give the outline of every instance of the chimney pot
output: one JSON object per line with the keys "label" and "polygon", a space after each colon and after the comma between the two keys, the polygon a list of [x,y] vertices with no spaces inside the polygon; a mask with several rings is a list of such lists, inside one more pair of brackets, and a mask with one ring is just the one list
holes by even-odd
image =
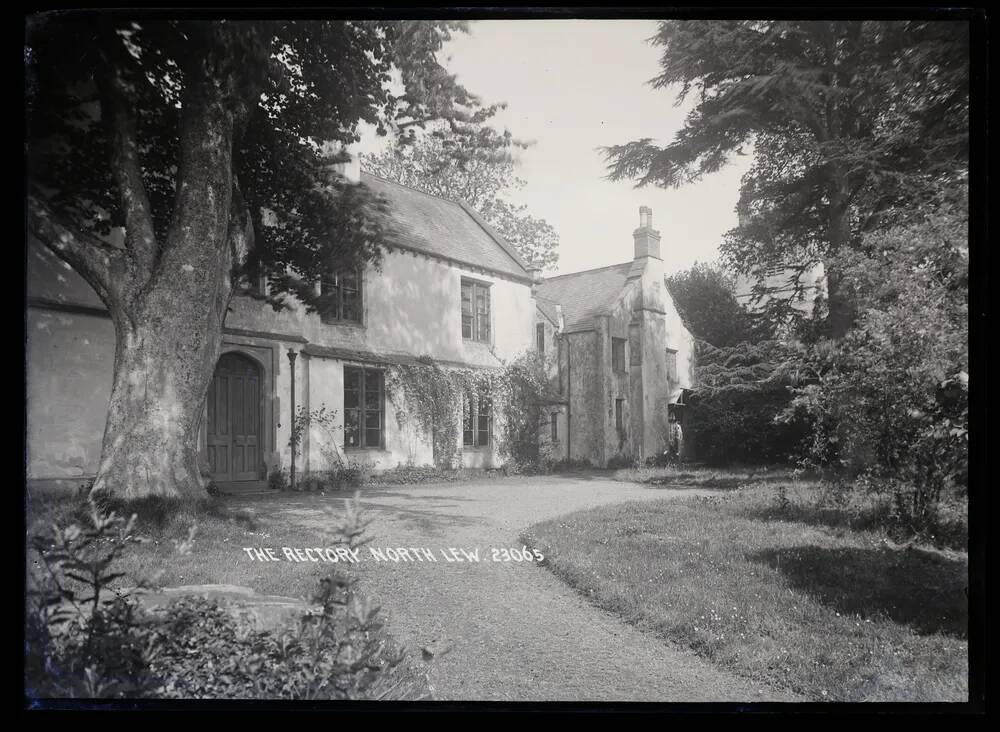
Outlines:
{"label": "chimney pot", "polygon": [[650,207],[646,206],[641,206],[639,210],[640,214],[640,228],[652,228],[652,211]]}
{"label": "chimney pot", "polygon": [[640,226],[633,232],[634,244],[634,258],[637,260],[644,257],[650,257],[661,258],[660,249],[660,233],[652,228],[652,209],[647,206],[640,206]]}

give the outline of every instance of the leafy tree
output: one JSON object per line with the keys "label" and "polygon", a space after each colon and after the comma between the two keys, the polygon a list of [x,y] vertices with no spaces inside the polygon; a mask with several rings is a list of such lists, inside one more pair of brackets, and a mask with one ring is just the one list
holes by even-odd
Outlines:
{"label": "leafy tree", "polygon": [[[436,119],[448,119],[456,139],[466,139],[475,129],[480,102],[439,65],[434,54],[462,24],[452,22],[258,21],[133,21],[115,13],[51,13],[30,18],[26,45],[28,218],[31,235],[78,271],[106,305],[117,333],[114,375],[99,471],[93,489],[127,496],[200,494],[205,487],[197,465],[197,437],[228,305],[241,275],[269,274],[268,301],[280,308],[292,294],[314,307],[319,303],[309,284],[330,268],[379,261],[381,246],[393,240],[382,206],[363,187],[351,186],[335,173],[339,147],[357,140],[359,121],[414,130]],[[405,92],[398,96],[389,91],[392,71],[397,70]]]}
{"label": "leafy tree", "polygon": [[517,140],[507,131],[500,133],[487,123],[488,116],[479,115],[476,131],[470,135],[476,140],[473,146],[449,126],[440,126],[419,137],[411,136],[398,138],[394,146],[365,160],[365,167],[372,173],[439,196],[467,203],[479,212],[483,219],[511,244],[525,260],[551,270],[557,263],[559,238],[554,228],[545,220],[532,216],[525,205],[514,205],[502,197],[523,187],[526,182],[516,176],[516,151],[528,147],[527,143]]}
{"label": "leafy tree", "polygon": [[693,268],[667,277],[667,285],[674,303],[695,340],[696,356],[694,374],[697,389],[689,401],[689,415],[685,423],[700,459],[717,464],[732,462],[757,463],[787,460],[804,432],[799,422],[776,420],[786,410],[792,397],[789,387],[793,374],[795,351],[771,333],[768,320],[754,317],[734,298],[734,282],[720,267],[698,263]]}
{"label": "leafy tree", "polygon": [[667,277],[666,283],[672,299],[682,319],[695,338],[706,342],[716,347],[725,347],[750,339],[753,334],[752,317],[736,299],[734,293],[735,282],[719,267],[704,263],[696,263],[692,268]]}
{"label": "leafy tree", "polygon": [[742,183],[739,226],[728,234],[722,250],[737,269],[748,274],[761,267],[791,264],[802,274],[816,262],[824,263],[828,289],[829,332],[839,338],[850,327],[854,314],[853,299],[842,278],[840,252],[859,247],[863,234],[898,223],[904,214],[920,208],[942,181],[955,181],[968,166],[969,27],[965,22],[919,21],[665,21],[652,41],[662,47],[661,72],[652,82],[656,88],[677,87],[679,103],[693,92],[698,102],[671,143],[662,148],[648,138],[606,149],[612,179],[634,178],[642,185],[680,186],[722,168],[731,157],[753,146],[754,164]]}
{"label": "leafy tree", "polygon": [[916,531],[932,520],[935,506],[944,493],[961,487],[967,482],[969,346],[968,341],[968,211],[964,200],[964,185],[940,195],[930,206],[931,212],[920,220],[865,236],[863,250],[851,254],[843,264],[844,275],[858,295],[858,325],[841,341],[824,341],[804,352],[802,364],[809,378],[797,389],[792,409],[806,414],[814,425],[808,458],[815,464],[849,476],[861,474],[896,496],[898,513]]}

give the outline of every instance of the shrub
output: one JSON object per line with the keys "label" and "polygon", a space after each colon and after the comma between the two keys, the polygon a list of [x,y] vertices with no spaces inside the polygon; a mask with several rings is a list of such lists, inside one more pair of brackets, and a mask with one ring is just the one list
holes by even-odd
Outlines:
{"label": "shrub", "polygon": [[639,460],[634,457],[626,455],[616,455],[607,461],[607,468],[612,469],[639,468]]}
{"label": "shrub", "polygon": [[53,526],[48,533],[32,536],[31,545],[39,561],[29,564],[25,637],[25,689],[30,697],[121,697],[144,696],[155,687],[156,681],[149,671],[151,652],[140,615],[128,597],[110,590],[110,586],[122,575],[113,569],[130,544],[137,541],[134,531],[136,517],[126,520],[113,512],[104,513],[95,501],[90,501],[89,525]]}
{"label": "shrub", "polygon": [[817,377],[798,390],[793,406],[811,419],[814,425],[807,460],[844,482],[860,478],[876,491],[891,495],[896,520],[918,535],[935,522],[936,507],[943,498],[966,489],[968,462],[968,216],[960,203],[949,202],[922,221],[866,237],[864,251],[843,255],[843,275],[858,298],[857,325],[840,341],[821,341],[808,351],[804,367]]}
{"label": "shrub", "polygon": [[268,487],[273,490],[280,491],[288,490],[289,486],[289,480],[287,472],[277,469],[273,469],[268,476]]}
{"label": "shrub", "polygon": [[[184,597],[159,612],[145,612],[132,596],[112,587],[123,575],[115,570],[130,544],[139,540],[135,533],[136,515],[127,521],[90,500],[88,522],[82,527],[75,523],[32,536],[31,545],[39,560],[29,564],[25,643],[25,687],[29,697],[159,697],[335,699],[426,697],[429,689],[422,667],[411,664],[384,630],[378,609],[356,591],[354,579],[338,571],[323,579],[313,600],[315,607],[276,632],[257,630],[227,607],[203,598]],[[356,547],[366,542],[365,523],[352,501],[346,515],[326,542]],[[193,526],[186,541],[176,542],[179,553],[189,553],[194,533]]]}
{"label": "shrub", "polygon": [[321,580],[313,600],[317,607],[275,632],[255,630],[246,619],[206,598],[182,597],[167,607],[152,634],[152,643],[159,649],[151,668],[162,684],[158,695],[175,698],[274,698],[303,700],[320,699],[419,698],[426,696],[428,686],[422,669],[407,664],[404,652],[385,634],[377,608],[356,592],[353,579],[339,571]]}

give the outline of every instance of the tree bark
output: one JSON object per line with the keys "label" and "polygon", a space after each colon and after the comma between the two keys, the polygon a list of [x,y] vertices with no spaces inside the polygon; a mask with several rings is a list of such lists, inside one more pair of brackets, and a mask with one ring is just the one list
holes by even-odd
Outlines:
{"label": "tree bark", "polygon": [[824,266],[827,283],[827,297],[828,305],[827,330],[830,337],[836,339],[842,338],[853,325],[856,315],[856,308],[853,296],[843,279],[838,257],[849,247],[851,238],[849,194],[846,177],[835,164],[831,172],[828,221],[829,254],[825,259]]}
{"label": "tree bark", "polygon": [[205,481],[199,470],[199,438],[205,398],[221,345],[222,318],[220,313],[211,313],[207,319],[182,301],[187,289],[163,286],[152,292],[142,311],[133,319],[116,318],[116,349],[114,377],[104,435],[101,461],[92,491],[129,499],[153,495],[173,497],[205,496]]}
{"label": "tree bark", "polygon": [[115,370],[99,469],[92,491],[131,498],[155,495],[177,497],[205,495],[206,481],[199,469],[199,438],[206,396],[221,349],[222,328],[231,296],[233,266],[244,258],[251,237],[248,213],[232,175],[234,120],[226,80],[207,76],[193,82],[184,101],[177,192],[171,224],[148,278],[128,301],[109,305],[116,330]]}

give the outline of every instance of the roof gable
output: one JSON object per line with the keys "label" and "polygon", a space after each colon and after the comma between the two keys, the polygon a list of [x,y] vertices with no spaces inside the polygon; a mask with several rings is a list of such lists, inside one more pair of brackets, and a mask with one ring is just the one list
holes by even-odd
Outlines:
{"label": "roof gable", "polygon": [[583,330],[593,327],[593,318],[610,311],[626,286],[633,262],[624,263],[596,269],[548,278],[538,286],[538,296],[561,305],[566,331]]}

